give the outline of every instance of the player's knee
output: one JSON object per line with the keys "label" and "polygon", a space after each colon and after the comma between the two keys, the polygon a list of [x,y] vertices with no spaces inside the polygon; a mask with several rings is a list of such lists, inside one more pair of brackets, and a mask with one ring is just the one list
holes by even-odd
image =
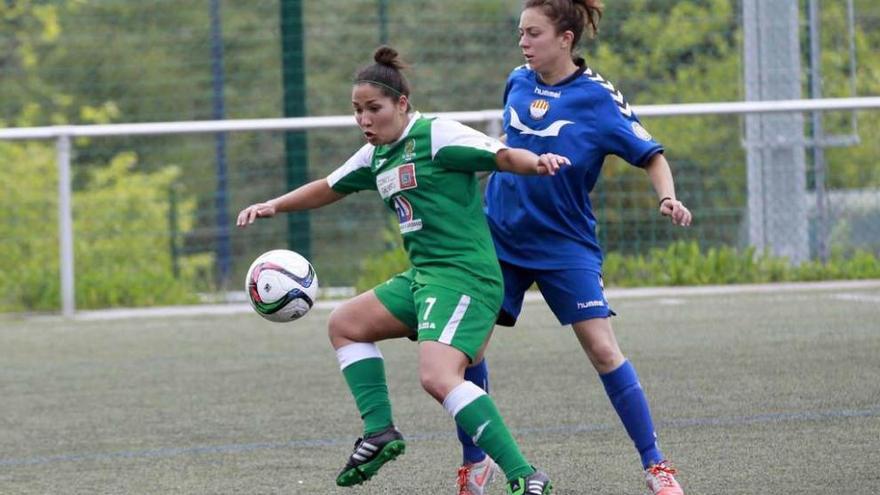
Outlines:
{"label": "player's knee", "polygon": [[587,349],[588,356],[597,370],[601,373],[611,371],[621,364],[624,358],[618,346],[608,342],[593,342]]}
{"label": "player's knee", "polygon": [[452,387],[450,385],[451,380],[441,369],[427,365],[422,364],[419,369],[420,381],[423,388],[426,392],[441,403]]}
{"label": "player's knee", "polygon": [[344,310],[344,307],[340,306],[332,311],[328,319],[328,336],[332,342],[336,342],[342,339],[351,339],[356,332],[357,320],[350,317],[350,312]]}

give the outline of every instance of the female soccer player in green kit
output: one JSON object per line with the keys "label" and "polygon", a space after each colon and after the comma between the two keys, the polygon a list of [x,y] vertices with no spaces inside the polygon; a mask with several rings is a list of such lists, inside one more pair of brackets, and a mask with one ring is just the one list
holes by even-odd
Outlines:
{"label": "female soccer player in green kit", "polygon": [[368,143],[326,178],[314,181],[270,201],[249,206],[239,213],[236,224],[243,228],[261,217],[271,217],[277,213],[316,208],[338,201],[348,194],[363,190],[375,190],[397,217],[411,268],[340,306],[329,316],[329,336],[364,423],[364,433],[335,482],[342,487],[360,484],[374,475],[383,465],[405,451],[405,440],[394,426],[382,356],[375,342],[385,339],[416,336],[419,343],[419,370],[422,387],[448,411],[455,421],[497,463],[507,476],[509,494],[549,494],[552,487],[547,475],[531,466],[525,459],[490,397],[479,387],[463,379],[465,367],[480,359],[498,314],[503,294],[501,273],[482,207],[476,172],[500,170],[522,174],[552,175],[569,160],[553,153],[538,155],[526,150],[511,148],[455,121],[426,118],[410,111],[410,90],[395,49],[381,46],[374,54],[375,63],[356,74],[352,95],[355,118]]}

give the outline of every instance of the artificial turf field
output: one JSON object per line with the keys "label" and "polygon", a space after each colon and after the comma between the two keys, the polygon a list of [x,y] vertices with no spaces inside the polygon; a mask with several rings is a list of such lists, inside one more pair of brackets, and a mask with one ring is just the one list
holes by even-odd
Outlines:
{"label": "artificial turf field", "polygon": [[[396,422],[408,439],[408,452],[360,488],[338,489],[333,482],[360,431],[360,421],[326,337],[327,309],[316,309],[303,320],[286,325],[268,323],[248,312],[215,315],[103,318],[5,317],[0,323],[0,494],[218,494],[361,494],[365,493],[452,494],[460,453],[450,417],[418,385],[415,344],[405,340],[382,342]],[[688,292],[636,297],[609,297],[618,314],[613,323],[624,351],[637,368],[652,407],[663,450],[682,473],[678,476],[687,494],[873,494],[880,491],[880,283],[803,290],[779,287],[754,293],[700,295]],[[530,461],[551,474],[558,494],[637,494],[646,492],[635,452],[569,328],[560,327],[543,303],[530,303],[514,329],[497,328],[488,352],[494,398]],[[489,491],[504,494],[500,477]]]}

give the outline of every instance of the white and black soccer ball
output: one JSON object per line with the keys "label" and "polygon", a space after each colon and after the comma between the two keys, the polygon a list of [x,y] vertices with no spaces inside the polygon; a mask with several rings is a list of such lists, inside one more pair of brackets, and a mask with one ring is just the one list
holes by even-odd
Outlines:
{"label": "white and black soccer ball", "polygon": [[251,306],[261,317],[274,322],[289,322],[302,317],[313,307],[318,291],[318,278],[314,269],[309,261],[298,253],[288,250],[278,249],[261,254],[251,265],[246,276],[245,287]]}

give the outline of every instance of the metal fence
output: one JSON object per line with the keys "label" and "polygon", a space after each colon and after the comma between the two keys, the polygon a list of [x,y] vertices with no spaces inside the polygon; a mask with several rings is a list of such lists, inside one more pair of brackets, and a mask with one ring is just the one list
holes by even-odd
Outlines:
{"label": "metal fence", "polygon": [[[746,178],[741,176],[720,183],[726,191],[706,191],[707,177],[690,175],[685,165],[679,173],[679,194],[704,220],[689,233],[675,232],[643,206],[653,198],[647,191],[639,197],[624,193],[613,195],[604,188],[598,190],[596,203],[600,213],[617,213],[600,221],[599,231],[606,247],[613,250],[639,253],[643,246],[655,246],[686,237],[711,245],[755,245],[747,221],[753,191],[742,191]],[[63,314],[71,315],[75,307],[73,194],[71,139],[94,138],[172,135],[179,137],[222,132],[236,132],[257,140],[265,132],[304,130],[319,132],[329,129],[354,127],[353,118],[344,116],[320,118],[269,119],[47,127],[0,130],[0,140],[54,139],[58,166],[58,226],[61,305]],[[386,218],[377,202],[373,207],[359,201],[344,210],[328,208],[326,214],[318,213],[316,234],[307,241],[315,246],[312,258],[331,282],[351,283],[363,256],[377,253],[387,241]],[[802,247],[807,253],[816,253],[820,245],[831,244],[848,249],[860,247],[880,254],[880,233],[863,229],[880,221],[880,188],[832,190],[832,209],[821,218],[819,212],[823,206],[816,194],[797,197],[799,207],[795,213],[802,217],[814,233]],[[747,115],[753,117],[808,111],[836,111],[880,108],[880,97],[842,99],[667,105],[634,107],[644,118]],[[240,268],[259,252],[285,244],[285,236],[276,229],[260,229],[252,228],[258,232],[235,235],[237,264]],[[498,135],[502,111],[487,110],[479,112],[444,113],[439,116],[484,127],[488,133]],[[159,201],[168,203],[168,230],[140,233],[168,239],[172,272],[178,263],[175,219],[177,215],[172,187],[167,198],[159,197]],[[200,233],[192,230],[189,235],[204,235],[207,239],[200,250],[214,252],[217,230]],[[726,208],[714,208],[703,203],[713,194],[726,199]],[[759,247],[784,253],[793,244],[787,239],[782,245],[767,244]],[[623,185],[640,179],[624,172],[616,182]],[[259,187],[256,200],[266,199],[266,187]],[[743,168],[734,164],[716,163],[720,167],[732,167],[742,174]],[[285,188],[276,186],[270,196],[283,194]],[[332,163],[341,163],[345,156],[342,152]],[[102,239],[87,239],[87,245]],[[293,249],[303,250],[302,246],[292,245]],[[832,225],[839,228],[830,235]],[[332,167],[315,175],[326,174]],[[124,214],[118,221],[126,221]]]}
{"label": "metal fence", "polygon": [[[292,1],[200,2],[107,0],[0,3],[4,54],[0,64],[0,135],[17,141],[0,140],[0,195],[2,272],[22,274],[2,287],[1,307],[33,309],[73,308],[73,292],[79,306],[126,304],[126,297],[90,296],[94,278],[118,277],[117,291],[127,290],[129,276],[158,271],[141,290],[171,293],[174,280],[187,280],[192,292],[236,289],[249,260],[265,249],[285,245],[310,251],[326,285],[351,285],[362,259],[387,247],[387,216],[375,199],[363,193],[306,217],[263,223],[244,233],[232,230],[232,218],[242,205],[282,193],[295,183],[325,175],[359,146],[359,135],[338,122],[302,133],[282,133],[291,122],[261,120],[295,115],[330,116],[348,113],[351,75],[383,40],[393,44],[410,63],[415,106],[426,113],[499,108],[506,73],[521,62],[515,40],[520,1],[345,0],[333,3]],[[681,103],[776,99],[773,80],[792,91],[786,98],[880,95],[880,5],[873,1],[622,0],[608,3],[598,39],[583,43],[587,62],[624,92],[654,136],[666,146],[681,196],[696,213],[695,227],[686,232],[673,229],[653,213],[655,204],[645,174],[610,158],[593,198],[598,211],[600,239],[606,249],[634,255],[679,239],[695,240],[703,246],[758,246],[797,259],[820,259],[835,249],[880,251],[877,189],[880,121],[877,111],[851,112],[851,108],[874,108],[873,100],[852,101],[816,120],[808,103],[797,103],[796,112],[740,115],[741,107],[720,105],[699,113]],[[19,140],[37,126],[178,121],[171,130],[121,126],[101,135],[100,127],[49,128],[41,138],[59,138],[57,148],[44,140]],[[59,176],[55,160],[70,156],[70,177]],[[785,21],[789,46],[770,36]],[[261,119],[253,131],[240,131],[238,119]],[[118,256],[115,241],[130,245],[129,260]],[[190,122],[223,119],[207,130]],[[75,276],[58,276],[76,263]],[[691,109],[673,118],[658,117],[687,108]],[[795,66],[778,71],[782,58]],[[765,184],[795,185],[777,191]]]}

